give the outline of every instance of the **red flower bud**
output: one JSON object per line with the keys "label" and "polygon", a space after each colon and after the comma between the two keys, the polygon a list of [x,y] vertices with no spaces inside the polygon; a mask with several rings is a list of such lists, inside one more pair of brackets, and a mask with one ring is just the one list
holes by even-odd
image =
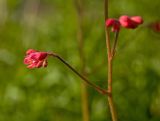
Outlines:
{"label": "red flower bud", "polygon": [[110,18],[106,20],[106,26],[109,27],[113,26],[115,21],[115,19]]}
{"label": "red flower bud", "polygon": [[26,56],[24,60],[24,64],[29,65],[26,67],[31,69],[34,68],[46,67],[47,65],[47,57],[48,53],[46,52],[41,52],[31,49],[30,49],[26,52]]}
{"label": "red flower bud", "polygon": [[147,26],[156,32],[160,32],[160,22],[158,21],[156,22],[151,23]]}
{"label": "red flower bud", "polygon": [[138,26],[139,25],[143,23],[143,19],[139,16],[135,16],[131,17],[124,15],[120,17],[119,20],[120,23],[122,27],[126,28],[133,29],[137,28]]}
{"label": "red flower bud", "polygon": [[120,25],[119,21],[115,19],[110,18],[106,20],[106,26],[108,27],[112,27],[112,31],[115,32],[120,30]]}

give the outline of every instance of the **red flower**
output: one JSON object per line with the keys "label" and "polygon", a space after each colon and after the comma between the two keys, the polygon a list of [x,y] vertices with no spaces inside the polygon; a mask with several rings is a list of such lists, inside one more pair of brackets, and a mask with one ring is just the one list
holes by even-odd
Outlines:
{"label": "red flower", "polygon": [[31,49],[29,49],[26,53],[26,57],[24,59],[24,64],[29,65],[26,67],[31,69],[34,68],[46,67],[47,65],[47,59],[48,53],[46,52],[41,52]]}
{"label": "red flower", "polygon": [[120,17],[119,20],[120,23],[122,27],[126,28],[133,29],[137,28],[139,25],[143,23],[143,19],[139,16],[133,16],[131,17],[124,15]]}
{"label": "red flower", "polygon": [[120,30],[120,22],[119,21],[115,19],[110,18],[106,20],[106,26],[108,27],[112,27],[112,32],[116,32]]}
{"label": "red flower", "polygon": [[148,27],[152,29],[156,32],[160,32],[160,21],[158,21],[156,22],[150,23]]}
{"label": "red flower", "polygon": [[124,27],[125,28],[134,29],[138,27],[139,25],[143,23],[143,21],[142,17],[138,16],[134,16],[130,17],[126,15],[124,15],[120,17],[119,20],[118,20],[111,18],[107,19],[106,22],[106,26],[108,27],[112,27],[112,31],[114,32],[118,32],[120,30],[120,26]]}

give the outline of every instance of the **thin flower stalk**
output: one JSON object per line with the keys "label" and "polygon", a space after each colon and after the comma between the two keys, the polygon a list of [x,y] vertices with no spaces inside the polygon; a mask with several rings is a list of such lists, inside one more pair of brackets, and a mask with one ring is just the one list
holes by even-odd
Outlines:
{"label": "thin flower stalk", "polygon": [[104,89],[103,89],[100,87],[94,84],[84,76],[82,75],[68,63],[61,57],[58,55],[54,53],[48,53],[48,55],[58,59],[59,60],[65,65],[73,72],[78,76],[88,85],[92,87],[101,94],[105,95],[108,94],[108,91]]}
{"label": "thin flower stalk", "polygon": [[[111,51],[110,38],[109,31],[107,26],[105,26],[106,40],[107,53],[108,53],[107,57],[109,58],[107,58],[108,62],[108,66],[107,68],[108,72],[107,76],[108,74],[108,82],[107,80],[108,84],[108,92],[109,92],[108,96],[108,100],[109,108],[111,113],[112,121],[117,121],[117,112],[114,105],[112,95],[112,55]],[[105,21],[108,19],[108,0],[105,0]]]}

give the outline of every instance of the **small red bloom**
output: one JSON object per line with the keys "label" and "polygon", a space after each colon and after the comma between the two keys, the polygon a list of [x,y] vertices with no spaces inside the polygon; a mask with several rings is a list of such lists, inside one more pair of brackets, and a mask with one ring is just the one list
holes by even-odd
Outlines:
{"label": "small red bloom", "polygon": [[154,22],[150,23],[148,27],[155,31],[156,32],[160,32],[160,21],[156,21],[158,22]]}
{"label": "small red bloom", "polygon": [[137,28],[139,25],[143,23],[143,19],[139,16],[133,16],[131,17],[124,15],[120,17],[119,20],[120,23],[122,27],[126,28],[133,29]]}
{"label": "small red bloom", "polygon": [[112,32],[116,32],[120,30],[120,22],[119,21],[115,19],[110,18],[106,20],[106,26],[108,27],[112,27]]}
{"label": "small red bloom", "polygon": [[31,49],[29,49],[26,53],[26,57],[24,59],[24,64],[29,65],[26,67],[31,69],[34,68],[46,67],[47,65],[47,59],[48,53],[46,52],[41,52]]}
{"label": "small red bloom", "polygon": [[110,18],[106,20],[106,26],[109,27],[113,26],[113,25],[115,21],[115,19]]}

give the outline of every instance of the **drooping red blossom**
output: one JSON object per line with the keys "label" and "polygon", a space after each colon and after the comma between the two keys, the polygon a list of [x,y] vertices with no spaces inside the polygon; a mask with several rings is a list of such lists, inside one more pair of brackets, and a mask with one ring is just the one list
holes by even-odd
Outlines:
{"label": "drooping red blossom", "polygon": [[47,59],[48,53],[46,52],[40,52],[32,49],[28,49],[30,50],[27,50],[26,55],[24,59],[24,64],[29,65],[26,67],[31,69],[34,68],[47,67]]}
{"label": "drooping red blossom", "polygon": [[155,31],[156,32],[160,32],[160,21],[155,21],[157,22],[153,22],[148,25],[148,27]]}
{"label": "drooping red blossom", "polygon": [[118,32],[120,29],[120,22],[118,20],[111,18],[110,18],[106,20],[106,26],[108,27],[112,27],[112,32]]}
{"label": "drooping red blossom", "polygon": [[121,26],[125,28],[131,29],[135,29],[136,28],[141,24],[143,23],[143,20],[141,16],[132,16],[130,17],[126,15],[122,15],[119,19],[120,20],[113,19],[115,18],[110,18],[106,20],[106,26],[108,27],[112,27],[112,31],[114,32],[119,31]]}
{"label": "drooping red blossom", "polygon": [[122,27],[130,29],[134,29],[138,27],[139,25],[143,23],[143,21],[142,17],[138,16],[134,16],[130,17],[126,15],[124,15],[120,17],[119,20],[120,23]]}

